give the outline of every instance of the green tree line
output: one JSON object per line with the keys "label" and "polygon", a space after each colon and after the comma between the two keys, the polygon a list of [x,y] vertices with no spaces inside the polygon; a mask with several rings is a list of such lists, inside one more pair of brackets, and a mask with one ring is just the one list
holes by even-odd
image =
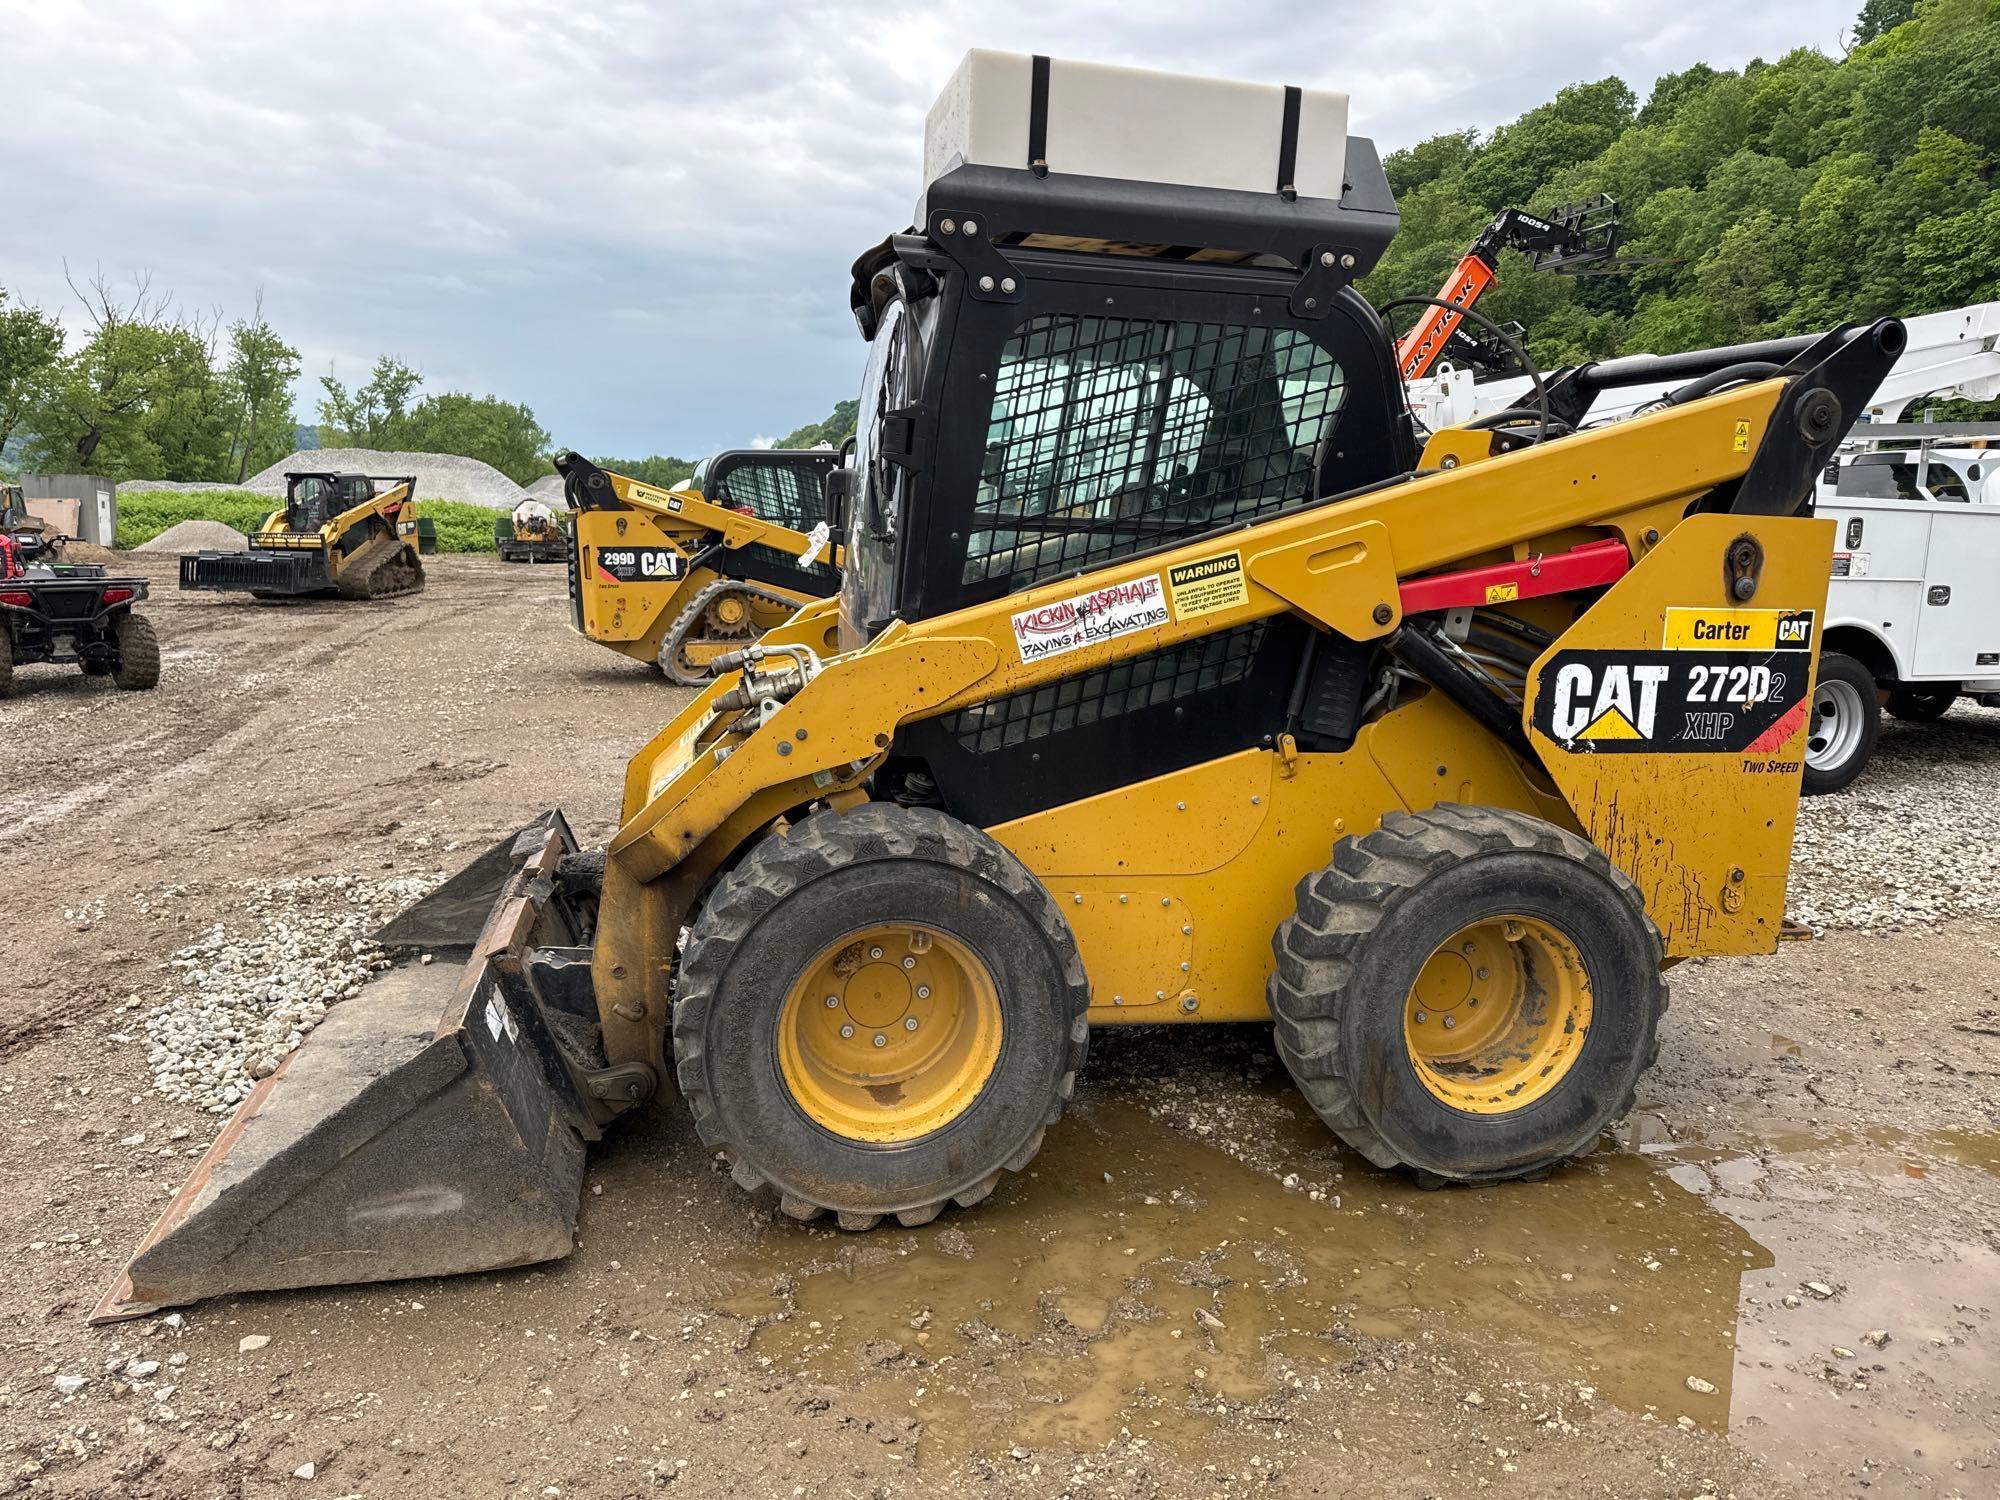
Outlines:
{"label": "green tree line", "polygon": [[1471,131],[1439,134],[1384,161],[1402,213],[1402,230],[1361,290],[1374,301],[1435,294],[1462,252],[1494,213],[1511,206],[1543,211],[1602,193],[1618,201],[1625,233],[1621,253],[1640,261],[1623,274],[1579,278],[1530,273],[1526,257],[1507,251],[1482,313],[1527,327],[1529,352],[1543,368],[1633,351],[1664,353],[1821,329],[1853,318],[1932,311],[2000,296],[2000,198],[1993,181],[2000,150],[2000,0],[1868,0],[1842,60],[1805,48],[1731,72],[1699,65],[1659,79],[1643,105],[1618,77],[1577,84],[1484,138]]}

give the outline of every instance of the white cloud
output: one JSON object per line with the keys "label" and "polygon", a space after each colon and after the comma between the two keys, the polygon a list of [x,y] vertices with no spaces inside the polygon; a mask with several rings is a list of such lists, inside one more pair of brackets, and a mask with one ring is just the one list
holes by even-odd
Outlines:
{"label": "white cloud", "polygon": [[302,347],[309,376],[334,365],[349,379],[386,351],[424,370],[429,387],[487,390],[529,402],[560,441],[600,452],[703,451],[816,419],[853,388],[863,353],[847,312],[847,265],[858,251],[905,224],[916,195],[923,111],[961,53],[973,44],[1349,89],[1357,128],[1390,149],[1445,129],[1494,126],[1576,80],[1618,72],[1642,94],[1659,72],[1702,60],[1726,66],[1809,42],[1831,47],[1859,0],[1798,0],[1785,7],[1557,0],[1483,27],[1462,4],[1417,0],[1394,7],[1340,0],[1229,8],[1171,0],[1140,8],[1098,0],[980,7],[954,0],[903,15],[838,0],[798,7],[577,0],[244,4],[210,0],[0,0],[9,100],[0,210],[9,231],[0,280],[49,307],[67,301],[60,267],[147,270],[191,306],[244,311],[261,285],[271,319]]}

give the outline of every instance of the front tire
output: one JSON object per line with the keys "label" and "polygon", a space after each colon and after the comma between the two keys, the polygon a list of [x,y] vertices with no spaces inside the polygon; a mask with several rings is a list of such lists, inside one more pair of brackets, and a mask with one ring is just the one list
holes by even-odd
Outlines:
{"label": "front tire", "polygon": [[120,689],[130,691],[149,690],[157,685],[160,675],[160,658],[157,637],[149,621],[135,613],[126,613],[115,622],[113,632],[118,652],[117,663],[112,672],[113,683]]}
{"label": "front tire", "polygon": [[1312,1107],[1343,1140],[1378,1167],[1408,1166],[1424,1180],[1489,1181],[1532,1175],[1592,1149],[1603,1131],[1632,1108],[1638,1078],[1657,1055],[1657,1025],[1668,1003],[1660,937],[1634,884],[1594,845],[1547,822],[1510,810],[1445,804],[1414,815],[1391,813],[1376,831],[1339,841],[1331,864],[1299,883],[1296,909],[1273,937],[1277,963],[1268,990],[1278,1051]]}
{"label": "front tire", "polygon": [[761,840],[712,893],[690,929],[677,984],[672,1027],[677,1080],[705,1144],[725,1152],[741,1187],[775,1189],[786,1213],[805,1220],[830,1210],[844,1229],[868,1229],[889,1215],[908,1227],[930,1221],[947,1202],[969,1207],[991,1193],[1002,1172],[1025,1168],[1072,1093],[1087,1045],[1088,986],[1072,935],[1049,893],[1012,854],[983,833],[932,810],[870,803],[844,815],[827,811]]}
{"label": "front tire", "polygon": [[1870,758],[1880,732],[1881,703],[1877,685],[1871,672],[1857,660],[1839,653],[1822,653],[1810,704],[1803,784],[1805,794],[1818,795],[1841,791],[1858,776]]}

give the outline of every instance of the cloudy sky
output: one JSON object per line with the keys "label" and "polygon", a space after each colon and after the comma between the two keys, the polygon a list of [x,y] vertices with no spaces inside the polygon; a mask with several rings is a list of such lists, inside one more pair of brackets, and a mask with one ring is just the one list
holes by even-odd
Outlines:
{"label": "cloudy sky", "polygon": [[0,0],[0,283],[44,307],[74,311],[61,271],[148,272],[190,307],[244,313],[262,287],[268,316],[305,356],[299,415],[311,421],[319,372],[354,380],[384,351],[421,369],[428,389],[487,391],[529,403],[558,442],[596,453],[694,455],[814,421],[855,388],[863,352],[846,310],[847,268],[856,252],[906,223],[917,194],[923,113],[970,45],[1349,90],[1355,129],[1389,150],[1450,128],[1493,128],[1573,82],[1618,73],[1643,97],[1656,76],[1700,60],[1728,67],[1807,43],[1833,52],[1861,0],[1553,0],[1511,9],[1463,0],[1316,0],[1268,5],[1171,0],[920,6],[592,0],[263,0]]}

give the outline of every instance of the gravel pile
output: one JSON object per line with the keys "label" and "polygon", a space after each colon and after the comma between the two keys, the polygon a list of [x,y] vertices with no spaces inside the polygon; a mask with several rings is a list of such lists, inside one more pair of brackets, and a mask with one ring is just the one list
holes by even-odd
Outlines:
{"label": "gravel pile", "polygon": [[314,471],[367,474],[373,476],[415,476],[417,498],[459,501],[509,511],[524,497],[523,489],[484,461],[454,455],[389,452],[358,448],[324,448],[298,451],[248,479],[246,488],[266,492],[283,492],[286,472]]}
{"label": "gravel pile", "polygon": [[2000,915],[2000,843],[1994,817],[1996,787],[2000,789],[2000,712],[1962,704],[1936,724],[1905,724],[1885,716],[1878,748],[1866,771],[1844,793],[1802,799],[1789,890],[1788,914],[1817,928],[1893,931],[1958,917]]}
{"label": "gravel pile", "polygon": [[564,481],[560,474],[549,474],[536,479],[526,487],[525,494],[530,497],[542,500],[553,505],[561,505],[562,501]]}
{"label": "gravel pile", "polygon": [[230,1110],[312,1032],[332,1004],[355,995],[370,976],[389,962],[365,934],[434,887],[424,876],[374,881],[339,875],[234,884],[240,899],[236,926],[218,923],[170,959],[179,982],[143,1019],[155,1088],[164,1097],[223,1113]]}
{"label": "gravel pile", "polygon": [[188,553],[200,550],[239,551],[247,549],[247,539],[242,533],[222,522],[204,519],[191,519],[175,524],[132,550],[142,552]]}

